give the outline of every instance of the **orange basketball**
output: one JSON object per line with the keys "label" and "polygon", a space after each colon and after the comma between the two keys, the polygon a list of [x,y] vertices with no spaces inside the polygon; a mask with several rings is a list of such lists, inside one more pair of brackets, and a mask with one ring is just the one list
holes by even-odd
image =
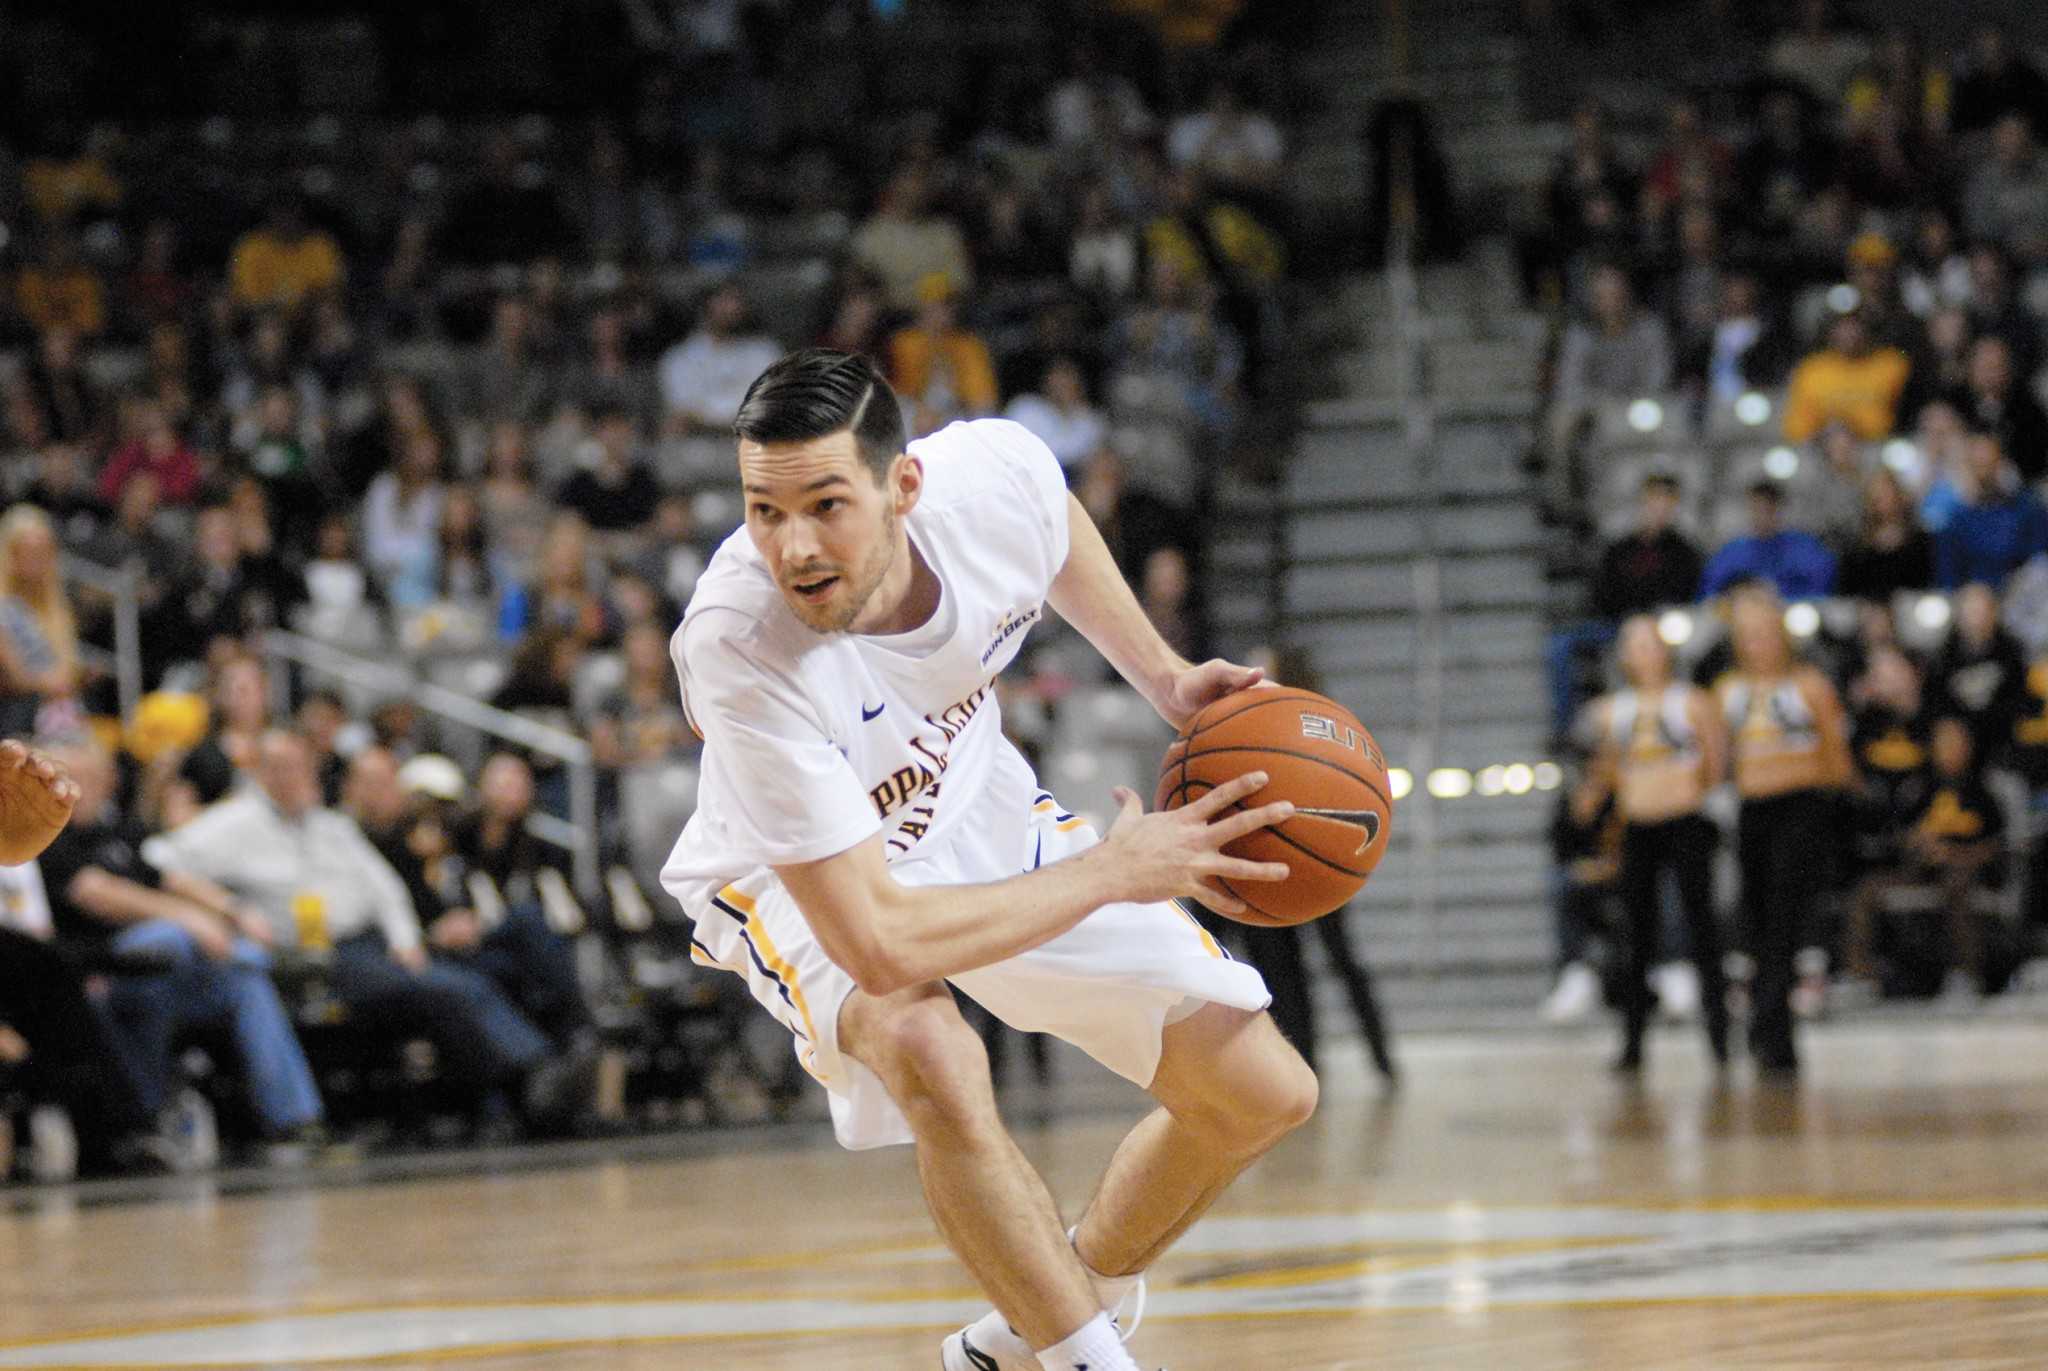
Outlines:
{"label": "orange basketball", "polygon": [[1269,784],[1235,807],[1250,808],[1281,800],[1293,801],[1298,811],[1281,825],[1263,829],[1228,844],[1225,853],[1248,860],[1286,863],[1292,872],[1285,882],[1217,882],[1249,906],[1238,921],[1258,925],[1291,925],[1310,921],[1340,908],[1359,890],[1385,853],[1391,821],[1391,796],[1384,758],[1370,734],[1348,710],[1316,692],[1286,687],[1245,690],[1211,703],[1196,715],[1164,755],[1155,802],[1156,809],[1173,809],[1249,771],[1266,771]]}

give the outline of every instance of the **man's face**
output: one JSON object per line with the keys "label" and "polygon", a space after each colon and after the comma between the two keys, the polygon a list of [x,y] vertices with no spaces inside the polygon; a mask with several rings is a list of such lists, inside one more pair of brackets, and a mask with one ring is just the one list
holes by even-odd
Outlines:
{"label": "man's face", "polygon": [[1965,449],[1966,470],[1981,492],[1989,492],[1994,488],[2003,460],[2003,451],[1997,439],[1988,435],[1979,434],[1970,436]]}
{"label": "man's face", "polygon": [[292,736],[275,735],[265,738],[259,751],[258,782],[275,805],[289,817],[299,818],[317,806],[320,798],[317,778],[310,750],[303,740]]}
{"label": "man's face", "polygon": [[891,606],[871,604],[902,543],[898,517],[910,507],[896,480],[908,459],[899,457],[891,472],[893,489],[884,491],[861,460],[852,431],[794,443],[764,445],[741,439],[739,456],[748,531],[790,608],[806,625],[819,632],[859,631],[859,624],[883,619]]}
{"label": "man's face", "polygon": [[1774,536],[1779,530],[1781,518],[1780,502],[1775,497],[1759,493],[1752,493],[1749,498],[1750,523],[1753,533],[1760,538]]}
{"label": "man's face", "polygon": [[375,828],[389,828],[400,822],[406,812],[406,798],[400,785],[396,760],[388,750],[373,746],[361,752],[351,761],[347,781],[347,801],[350,811],[365,825]]}
{"label": "man's face", "polygon": [[1662,484],[1645,487],[1641,494],[1640,509],[1640,524],[1643,531],[1650,534],[1660,533],[1669,528],[1675,519],[1679,503],[1677,491]]}
{"label": "man's face", "polygon": [[511,820],[522,820],[532,809],[534,794],[532,773],[525,763],[516,757],[500,754],[489,761],[479,778],[478,792],[483,808],[495,817]]}
{"label": "man's face", "polygon": [[1969,360],[1969,378],[1972,389],[1983,395],[2000,397],[2010,388],[2012,377],[2011,356],[2007,345],[1999,338],[1988,337],[1978,340],[1972,349]]}

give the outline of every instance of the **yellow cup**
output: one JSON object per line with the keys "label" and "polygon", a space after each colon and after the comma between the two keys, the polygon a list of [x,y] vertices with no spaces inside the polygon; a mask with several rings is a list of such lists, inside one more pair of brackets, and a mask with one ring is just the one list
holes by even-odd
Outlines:
{"label": "yellow cup", "polygon": [[298,943],[302,949],[316,952],[329,950],[332,946],[325,914],[324,898],[317,891],[301,891],[294,895],[291,902],[291,912],[297,934]]}

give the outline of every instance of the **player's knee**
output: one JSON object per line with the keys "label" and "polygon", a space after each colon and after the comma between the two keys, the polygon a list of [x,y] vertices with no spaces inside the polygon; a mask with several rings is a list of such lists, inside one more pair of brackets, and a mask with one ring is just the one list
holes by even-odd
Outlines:
{"label": "player's knee", "polygon": [[1247,1155],[1260,1155],[1313,1116],[1319,1097],[1318,1079],[1296,1051],[1284,1046],[1261,1064],[1261,1070],[1211,1101],[1207,1120],[1200,1121],[1230,1150]]}
{"label": "player's knee", "polygon": [[873,1027],[868,1044],[869,1062],[913,1123],[955,1130],[973,1125],[984,1111],[980,1107],[990,1092],[989,1064],[984,1045],[947,996],[926,998],[890,1013]]}

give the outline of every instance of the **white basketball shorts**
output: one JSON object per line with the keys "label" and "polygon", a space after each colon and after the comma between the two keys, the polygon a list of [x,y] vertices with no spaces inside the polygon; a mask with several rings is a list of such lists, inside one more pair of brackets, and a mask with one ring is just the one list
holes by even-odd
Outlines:
{"label": "white basketball shorts", "polygon": [[[1015,1030],[1049,1033],[1077,1046],[1114,1072],[1142,1086],[1149,1085],[1161,1058],[1163,1030],[1207,1001],[1258,1011],[1271,1001],[1259,972],[1229,956],[1209,933],[1175,903],[1104,905],[1063,935],[1018,956],[949,979]],[[836,1136],[843,1147],[860,1150],[913,1142],[907,1121],[875,1074],[837,1049],[837,1018],[855,981],[828,958],[778,878],[765,869],[723,888],[694,926],[692,955],[699,963],[742,975],[754,997],[790,1031],[800,1063],[828,1090]],[[970,839],[952,841],[945,852],[898,864],[891,870],[908,885],[988,883],[1058,860],[1100,841],[1094,829],[1040,791],[1027,814]],[[1004,851],[1012,854],[1007,869],[999,868]]]}

